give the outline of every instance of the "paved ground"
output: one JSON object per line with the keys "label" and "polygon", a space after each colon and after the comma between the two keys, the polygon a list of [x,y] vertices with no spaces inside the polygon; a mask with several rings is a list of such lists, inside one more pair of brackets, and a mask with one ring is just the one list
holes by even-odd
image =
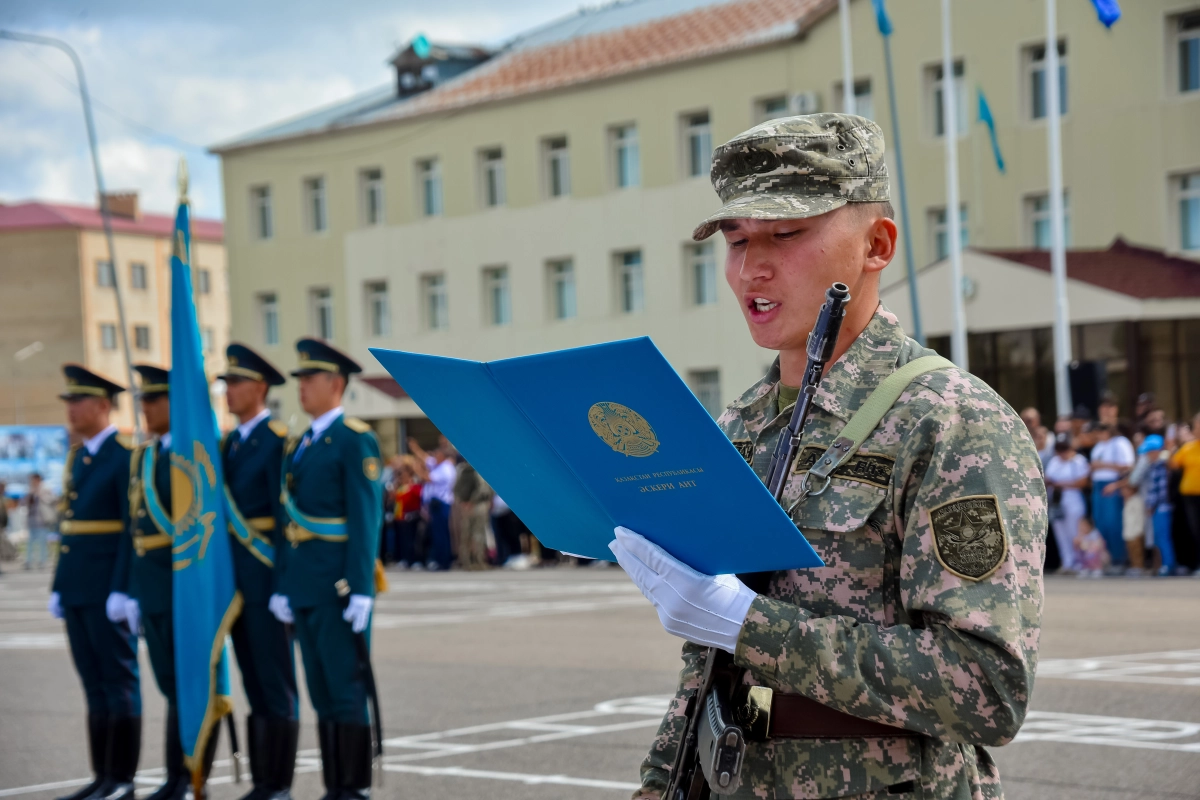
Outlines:
{"label": "paved ground", "polygon": [[[678,670],[678,643],[661,631],[652,610],[617,569],[562,569],[520,573],[397,574],[376,615],[375,660],[385,705],[386,787],[375,794],[384,798],[578,798],[582,800],[627,797]],[[1041,661],[1032,710],[1019,741],[996,751],[1009,800],[1200,798],[1200,580],[1155,581],[1050,579]],[[47,619],[44,609],[49,574],[7,572],[0,579],[0,797],[49,800],[86,776],[82,699],[59,624]],[[143,795],[158,783],[163,707],[142,652],[147,741],[143,749]],[[296,800],[317,800],[321,791],[313,723],[306,702]],[[210,794],[216,800],[234,800],[249,788],[232,785],[224,744]]]}

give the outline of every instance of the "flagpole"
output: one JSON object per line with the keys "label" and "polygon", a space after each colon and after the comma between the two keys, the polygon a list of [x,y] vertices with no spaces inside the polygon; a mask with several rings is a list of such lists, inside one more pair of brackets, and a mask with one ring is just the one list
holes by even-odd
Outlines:
{"label": "flagpole", "polygon": [[1047,103],[1047,135],[1049,170],[1049,194],[1051,238],[1051,269],[1055,299],[1053,339],[1056,410],[1059,415],[1070,415],[1073,407],[1070,392],[1068,366],[1072,358],[1066,278],[1065,237],[1061,151],[1059,61],[1057,46],[1056,0],[1046,0],[1046,69],[1045,80]]}
{"label": "flagpole", "polygon": [[920,309],[909,213],[907,203],[906,186],[901,143],[901,135],[894,81],[893,63],[890,46],[890,37],[891,33],[889,24],[889,31],[880,30],[883,41],[890,114],[892,123],[893,157],[896,168],[902,231],[912,317],[912,336],[920,344],[925,345]]}
{"label": "flagpole", "polygon": [[963,281],[957,141],[957,102],[951,46],[950,0],[941,0],[942,24],[942,88],[943,134],[946,162],[946,197],[945,224],[951,267],[951,307],[952,311],[951,360],[964,370],[969,368],[965,316],[963,304]]}
{"label": "flagpole", "polygon": [[839,0],[839,16],[841,40],[843,83],[843,112],[851,114],[856,112],[855,103],[853,61],[852,57],[849,0]]}

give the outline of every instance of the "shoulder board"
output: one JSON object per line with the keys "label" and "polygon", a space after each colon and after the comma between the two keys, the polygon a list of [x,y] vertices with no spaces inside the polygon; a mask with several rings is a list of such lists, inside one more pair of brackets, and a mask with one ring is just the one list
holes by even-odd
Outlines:
{"label": "shoulder board", "polygon": [[118,443],[126,450],[133,450],[134,446],[132,436],[125,434],[119,434],[114,437]]}
{"label": "shoulder board", "polygon": [[269,429],[279,438],[285,438],[288,434],[288,426],[281,421],[272,419],[268,423]]}
{"label": "shoulder board", "polygon": [[351,417],[343,417],[343,422],[346,427],[357,433],[361,434],[370,432],[372,429],[369,424],[360,419]]}

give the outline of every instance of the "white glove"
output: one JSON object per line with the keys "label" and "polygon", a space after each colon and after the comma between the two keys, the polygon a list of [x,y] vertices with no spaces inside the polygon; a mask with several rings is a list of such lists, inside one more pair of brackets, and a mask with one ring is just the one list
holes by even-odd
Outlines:
{"label": "white glove", "polygon": [[343,619],[350,623],[354,633],[360,633],[365,630],[368,624],[373,604],[373,599],[367,596],[359,595],[351,595],[346,609],[343,614]]}
{"label": "white glove", "polygon": [[733,654],[745,618],[756,595],[734,575],[709,576],[695,571],[640,535],[624,527],[615,528],[616,539],[609,546],[621,566],[656,609],[663,627],[671,634],[699,644],[718,648]]}
{"label": "white glove", "polygon": [[109,594],[106,603],[106,614],[109,620],[114,623],[118,623],[126,620],[126,605],[130,598],[123,593],[117,592],[113,592]]}
{"label": "white glove", "polygon": [[63,611],[59,592],[52,592],[49,597],[47,608],[51,616],[56,619],[63,619]]}
{"label": "white glove", "polygon": [[125,617],[128,623],[130,631],[136,636],[139,635],[140,627],[140,607],[138,601],[134,599],[128,599],[125,603]]}
{"label": "white glove", "polygon": [[290,624],[295,620],[287,597],[280,594],[274,594],[269,598],[268,605],[268,609],[281,623]]}

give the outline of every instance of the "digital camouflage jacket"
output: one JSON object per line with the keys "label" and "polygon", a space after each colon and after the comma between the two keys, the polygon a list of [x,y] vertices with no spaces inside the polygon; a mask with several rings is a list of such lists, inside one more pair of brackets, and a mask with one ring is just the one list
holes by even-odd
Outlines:
{"label": "digital camouflage jacket", "polygon": [[[1047,506],[1039,458],[1023,424],[1011,407],[980,379],[956,368],[921,375],[908,387],[852,460],[835,472],[828,490],[801,503],[791,515],[826,565],[822,568],[776,573],[751,607],[737,643],[735,663],[746,670],[745,682],[803,695],[854,716],[919,732],[922,736],[850,739],[778,739],[748,744],[738,798],[925,798],[973,800],[1003,797],[997,767],[984,747],[1009,743],[1022,723],[1031,694],[1039,642]],[[932,353],[904,335],[895,316],[880,306],[869,325],[821,381],[804,435],[801,453],[784,494],[788,506],[799,496],[801,477],[886,375],[913,359]],[[728,408],[718,422],[764,481],[775,444],[792,411],[777,412],[778,361],[765,377]],[[699,685],[705,650],[687,642],[679,688],[641,770],[642,786],[634,798],[657,798],[663,793],[683,727],[686,698]]]}

